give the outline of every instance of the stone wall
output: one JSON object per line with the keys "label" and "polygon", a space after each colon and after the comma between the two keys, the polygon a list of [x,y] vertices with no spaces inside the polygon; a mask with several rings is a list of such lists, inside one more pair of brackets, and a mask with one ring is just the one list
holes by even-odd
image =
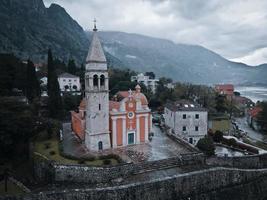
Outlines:
{"label": "stone wall", "polygon": [[124,164],[111,167],[94,167],[82,165],[67,165],[55,164],[53,165],[54,171],[54,182],[76,182],[91,183],[95,183],[108,182],[114,179],[123,178],[146,171],[156,170],[162,168],[166,168],[175,166],[196,165],[200,164],[204,164],[205,160],[204,154],[186,154],[176,157],[155,161],[151,161],[134,164],[133,163],[129,164]]}
{"label": "stone wall", "polygon": [[38,180],[49,182],[67,182],[90,183],[97,183],[108,182],[115,179],[128,177],[129,176],[147,171],[155,170],[177,166],[197,165],[205,163],[205,156],[201,153],[196,153],[194,154],[184,154],[177,157],[154,161],[150,161],[134,164],[123,164],[114,166],[102,167],[97,167],[82,165],[66,165],[55,163],[50,161],[46,161],[43,159],[35,163],[34,168],[35,175]]}
{"label": "stone wall", "polygon": [[238,168],[249,169],[254,169],[267,168],[267,154],[262,154],[258,155],[243,156],[237,157],[220,157],[212,158],[208,160],[208,164],[216,166],[222,166]]}
{"label": "stone wall", "polygon": [[86,189],[78,189],[70,190],[66,189],[63,191],[54,191],[44,192],[37,194],[28,195],[23,198],[26,200],[38,199],[43,200],[52,200],[61,199],[68,200],[77,199],[98,200],[103,199],[112,200],[110,199],[123,200],[125,199],[130,200],[138,199],[147,200],[156,200],[160,199],[163,200],[174,199],[178,200],[187,199],[207,199],[205,200],[214,199],[212,200],[229,199],[233,200],[240,199],[267,199],[267,169],[247,170],[249,169],[232,169],[219,167],[210,169],[175,175],[175,176],[139,183],[102,188]]}

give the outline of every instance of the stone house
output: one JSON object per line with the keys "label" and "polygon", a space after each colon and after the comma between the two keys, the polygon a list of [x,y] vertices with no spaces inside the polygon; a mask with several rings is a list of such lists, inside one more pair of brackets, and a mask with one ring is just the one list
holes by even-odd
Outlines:
{"label": "stone house", "polygon": [[179,100],[181,101],[172,102],[168,102],[165,106],[164,111],[164,115],[165,125],[170,128],[173,133],[176,134],[188,142],[195,145],[198,141],[200,139],[207,135],[208,119],[208,114],[207,110],[194,103],[187,100]]}

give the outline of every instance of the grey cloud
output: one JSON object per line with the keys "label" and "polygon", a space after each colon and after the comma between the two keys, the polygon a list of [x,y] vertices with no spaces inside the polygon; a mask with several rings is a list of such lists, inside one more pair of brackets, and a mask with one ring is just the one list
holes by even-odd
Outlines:
{"label": "grey cloud", "polygon": [[267,36],[266,32],[267,22],[267,18],[266,14],[267,8],[267,1],[255,0],[251,1],[245,0],[167,0],[92,0],[44,0],[47,6],[52,2],[60,4],[86,29],[91,28],[90,19],[97,18],[99,28],[103,30],[114,30],[137,33],[170,39],[178,43],[183,43],[198,44],[208,48],[228,58],[233,58],[245,56],[256,50],[267,46]]}

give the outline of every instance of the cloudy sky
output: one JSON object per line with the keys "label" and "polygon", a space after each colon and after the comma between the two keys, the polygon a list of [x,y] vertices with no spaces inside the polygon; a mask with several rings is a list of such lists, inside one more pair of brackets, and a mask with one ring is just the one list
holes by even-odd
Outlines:
{"label": "cloudy sky", "polygon": [[97,25],[100,30],[120,31],[134,33],[138,33],[172,40],[177,43],[198,44],[214,51],[229,59],[242,62],[253,65],[256,65],[267,62],[267,0],[44,0],[46,7],[52,3],[56,3],[64,7],[71,16],[85,29],[91,29],[94,17],[98,21]]}

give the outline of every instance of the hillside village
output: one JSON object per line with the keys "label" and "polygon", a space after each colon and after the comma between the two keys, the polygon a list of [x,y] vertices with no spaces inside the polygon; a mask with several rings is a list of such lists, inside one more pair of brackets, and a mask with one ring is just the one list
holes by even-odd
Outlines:
{"label": "hillside village", "polygon": [[[72,189],[73,185],[85,184],[88,188],[109,186],[114,187],[147,181],[163,180],[165,176],[172,177],[181,174],[204,170],[213,170],[219,166],[227,167],[254,168],[266,167],[262,160],[266,154],[267,148],[265,141],[255,140],[253,133],[262,134],[266,133],[266,103],[262,102],[255,103],[236,92],[232,84],[219,84],[212,87],[174,82],[166,77],[156,78],[154,72],[136,72],[128,70],[121,70],[107,66],[107,60],[98,36],[97,28],[95,23],[92,37],[85,64],[78,68],[74,60],[70,60],[67,66],[59,60],[53,58],[52,51],[48,50],[47,63],[41,64],[35,64],[31,61],[21,61],[12,55],[1,55],[1,66],[6,67],[2,74],[1,100],[2,98],[1,114],[1,127],[10,127],[10,130],[3,131],[3,144],[0,156],[13,159],[6,159],[0,164],[1,183],[1,194],[26,194],[32,192],[38,195],[38,191],[62,190],[62,184],[67,188]],[[23,152],[23,156],[19,159],[15,155],[19,152]],[[248,125],[244,131],[242,124],[245,120]],[[8,140],[8,133],[13,131],[14,135]],[[10,121],[14,122],[13,127],[9,126]],[[187,193],[183,193],[184,197],[191,196]],[[251,159],[257,160],[254,164]],[[19,135],[17,130],[21,130]]]}

